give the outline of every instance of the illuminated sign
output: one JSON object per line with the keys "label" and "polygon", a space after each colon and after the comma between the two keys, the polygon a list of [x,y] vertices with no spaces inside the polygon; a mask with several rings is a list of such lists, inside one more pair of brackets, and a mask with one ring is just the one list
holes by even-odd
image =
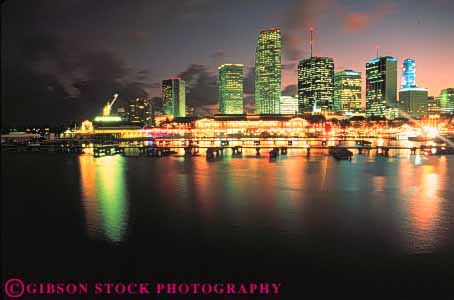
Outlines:
{"label": "illuminated sign", "polygon": [[93,120],[96,122],[118,122],[122,121],[122,118],[118,116],[98,116]]}

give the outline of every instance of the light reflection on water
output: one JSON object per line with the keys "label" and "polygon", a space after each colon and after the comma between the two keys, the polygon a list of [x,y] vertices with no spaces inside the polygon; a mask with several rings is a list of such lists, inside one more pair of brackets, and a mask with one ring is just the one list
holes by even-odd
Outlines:
{"label": "light reflection on water", "polygon": [[125,170],[126,158],[119,156],[108,156],[96,159],[91,156],[81,155],[79,161],[83,202],[85,210],[87,231],[89,236],[93,238],[100,234],[105,238],[113,242],[121,242],[124,237],[127,225],[128,211],[128,197],[125,182]]}
{"label": "light reflection on water", "polygon": [[[364,238],[382,239],[399,251],[414,253],[434,251],[442,247],[454,230],[451,220],[454,198],[452,185],[454,157],[409,157],[408,153],[402,157],[386,158],[374,155],[364,156],[355,155],[352,161],[337,161],[326,155],[320,155],[309,158],[291,156],[270,163],[266,157],[257,158],[253,157],[233,158],[228,155],[216,162],[208,162],[203,156],[188,160],[181,157],[155,158],[128,158],[116,156],[95,159],[90,156],[79,156],[81,179],[82,200],[85,208],[87,232],[91,236],[97,238],[99,234],[114,242],[128,240],[127,228],[131,223],[150,224],[154,222],[174,224],[176,230],[184,230],[195,239],[201,238],[191,230],[199,230],[207,240],[224,235],[239,239],[253,239],[258,235],[267,235],[272,239],[296,245],[302,241],[327,232],[341,238],[355,238],[357,242]],[[140,215],[128,211],[128,207],[134,204],[143,207]]]}

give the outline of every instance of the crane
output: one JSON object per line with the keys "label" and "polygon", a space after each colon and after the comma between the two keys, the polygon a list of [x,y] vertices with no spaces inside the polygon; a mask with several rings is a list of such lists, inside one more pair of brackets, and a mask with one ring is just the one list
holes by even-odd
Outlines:
{"label": "crane", "polygon": [[118,97],[118,93],[116,93],[111,101],[108,101],[106,105],[103,108],[103,116],[110,116],[111,110],[111,108],[117,99]]}

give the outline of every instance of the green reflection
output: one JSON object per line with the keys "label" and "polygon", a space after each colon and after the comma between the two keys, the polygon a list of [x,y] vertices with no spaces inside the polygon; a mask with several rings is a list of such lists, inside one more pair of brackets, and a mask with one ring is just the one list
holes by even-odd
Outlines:
{"label": "green reflection", "polygon": [[125,158],[121,156],[107,156],[95,159],[90,156],[80,156],[80,163],[82,192],[86,214],[88,232],[92,236],[100,233],[105,237],[114,242],[119,242],[123,240],[125,235],[126,230],[128,210],[127,203],[127,196],[125,184],[125,172],[124,168]]}

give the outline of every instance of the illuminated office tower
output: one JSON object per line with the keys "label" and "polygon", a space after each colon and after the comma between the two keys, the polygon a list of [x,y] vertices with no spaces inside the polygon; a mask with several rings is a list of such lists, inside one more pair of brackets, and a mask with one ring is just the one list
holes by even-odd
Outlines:
{"label": "illuminated office tower", "polygon": [[168,115],[172,115],[175,117],[186,117],[186,104],[185,85],[185,81],[180,78],[171,78],[162,81],[162,96],[163,110],[164,114]]}
{"label": "illuminated office tower", "polygon": [[356,112],[361,110],[361,90],[362,88],[361,73],[350,70],[344,70],[335,74],[334,79],[334,87],[335,85],[334,93],[333,110],[336,112],[340,112],[344,113],[349,112]]}
{"label": "illuminated office tower", "polygon": [[440,108],[440,113],[445,114],[454,114],[454,88],[446,88],[448,89],[443,89],[440,94],[439,100]]}
{"label": "illuminated office tower", "polygon": [[385,116],[385,112],[388,107],[397,108],[397,60],[393,57],[386,56],[374,59],[370,61],[366,64],[366,112],[368,116]]}
{"label": "illuminated office tower", "polygon": [[280,114],[281,80],[281,57],[282,39],[280,29],[269,29],[271,30],[261,31],[259,35],[257,48],[256,49],[256,70],[255,93],[256,113],[263,114]]}
{"label": "illuminated office tower", "polygon": [[298,112],[298,98],[289,96],[281,96],[280,99],[280,113],[283,114],[296,115]]}
{"label": "illuminated office tower", "polygon": [[428,93],[428,89],[415,87],[411,87],[409,88],[403,88],[399,90],[399,105],[400,115],[406,118],[418,118],[425,115],[429,114],[429,105],[432,101],[429,100]]}
{"label": "illuminated office tower", "polygon": [[149,100],[142,98],[136,98],[136,99],[128,101],[128,118],[130,123],[142,125],[147,124],[149,124],[151,117],[151,104]]}
{"label": "illuminated office tower", "polygon": [[221,114],[243,114],[243,65],[239,64],[225,64],[218,67],[219,73],[219,109]]}
{"label": "illuminated office tower", "polygon": [[407,88],[416,87],[416,77],[415,60],[413,59],[405,59],[402,66],[402,78],[401,87],[402,89]]}
{"label": "illuminated office tower", "polygon": [[334,62],[332,58],[326,57],[312,57],[300,61],[298,67],[298,88],[299,110],[300,113],[305,112],[309,112],[313,110],[315,103],[318,108],[326,111],[327,110],[332,109],[334,92]]}

